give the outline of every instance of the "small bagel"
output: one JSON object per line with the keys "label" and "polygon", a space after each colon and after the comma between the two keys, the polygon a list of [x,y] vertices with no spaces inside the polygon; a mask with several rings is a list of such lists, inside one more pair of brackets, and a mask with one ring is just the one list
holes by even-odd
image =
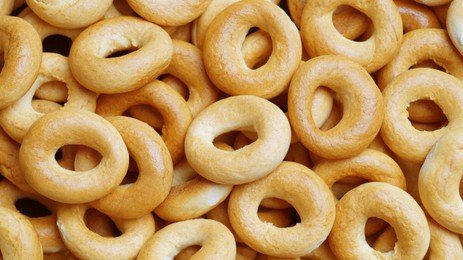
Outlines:
{"label": "small bagel", "polygon": [[463,142],[462,136],[463,132],[462,128],[450,130],[439,138],[430,151],[423,164],[419,173],[418,182],[419,193],[424,207],[432,218],[444,227],[456,233],[463,234],[463,205],[459,191],[460,181],[463,173],[460,169],[462,155],[460,148]]}
{"label": "small bagel", "polygon": [[[368,28],[370,24],[369,18],[364,14],[356,9],[347,5],[343,5],[338,7],[337,7],[333,14],[333,23],[336,29],[345,37],[349,39],[355,39],[363,34]],[[308,0],[287,0],[288,9],[292,19],[299,28],[300,28],[303,10]]]}
{"label": "small bagel", "polygon": [[325,182],[330,188],[338,181],[349,176],[354,176],[363,178],[373,182],[385,182],[398,187],[404,190],[406,189],[406,181],[401,169],[397,163],[392,158],[381,152],[370,149],[367,148],[358,155],[353,157],[341,160],[323,160],[317,163],[313,168],[313,169]]}
{"label": "small bagel", "polygon": [[[381,94],[372,78],[362,66],[344,57],[328,55],[313,58],[301,65],[293,77],[288,92],[288,108],[289,118],[294,131],[304,146],[317,155],[329,159],[338,159],[350,157],[359,153],[371,143],[379,131],[384,113],[383,108],[383,102]],[[319,86],[325,86],[337,92],[343,104],[343,115],[341,120],[336,126],[329,130],[323,131],[318,128],[313,120],[312,101],[315,91]]]}
{"label": "small bagel", "polygon": [[107,10],[112,5],[112,0],[93,1],[89,0],[85,1],[81,0],[61,1],[26,0],[26,2],[33,11],[44,20],[57,27],[72,29],[85,27],[97,21],[103,17]]}
{"label": "small bagel", "polygon": [[[335,216],[335,202],[327,186],[319,176],[309,169],[297,163],[289,162],[282,162],[272,173],[256,181],[234,187],[229,199],[228,213],[232,227],[240,238],[250,247],[261,253],[282,257],[298,257],[308,254],[320,245],[327,237],[331,229]],[[301,222],[291,227],[279,228],[269,223],[262,222],[257,215],[257,211],[262,198],[275,197],[285,200],[291,204],[299,214]]]}
{"label": "small bagel", "polygon": [[90,203],[90,205],[109,216],[120,218],[137,218],[148,214],[156,208],[167,196],[171,187],[173,170],[172,161],[168,150],[162,139],[156,131],[146,124],[138,120],[127,117],[116,116],[106,118],[120,133],[126,145],[130,155],[137,165],[139,172],[138,177],[134,183],[127,184],[118,186],[115,190],[103,197]]}
{"label": "small bagel", "polygon": [[[69,58],[69,64],[72,72],[77,81],[87,88],[98,93],[119,93],[131,91],[141,87],[157,77],[161,71],[167,67],[172,56],[172,41],[167,32],[158,26],[136,17],[122,16],[103,20],[88,27],[77,37],[71,47]],[[119,57],[107,58],[111,53],[127,49],[135,51]]]}
{"label": "small bagel", "polygon": [[191,44],[183,41],[175,40],[173,42],[173,55],[169,66],[164,70],[163,74],[172,75],[182,81],[188,87],[188,96],[187,103],[193,116],[195,116],[203,109],[217,100],[218,96],[218,91],[209,79],[206,73],[202,59],[202,53],[198,48]]}
{"label": "small bagel", "polygon": [[[215,0],[210,2],[210,3],[204,12],[198,18],[193,21],[192,36],[192,43],[198,47],[198,48],[203,49],[203,45],[205,36],[208,28],[217,15],[230,5],[241,0]],[[269,0],[277,5],[281,0]]]}
{"label": "small bagel", "polygon": [[20,17],[32,25],[37,32],[42,41],[49,36],[56,35],[60,35],[65,36],[72,40],[73,40],[81,33],[83,29],[66,29],[54,26],[48,23],[42,19],[35,13],[31,9],[27,7],[18,15]]}
{"label": "small bagel", "polygon": [[32,85],[36,78],[40,69],[42,54],[42,43],[38,34],[32,26],[27,22],[20,18],[12,16],[3,16],[0,21],[0,28],[1,32],[0,43],[0,47],[4,56],[4,65],[0,73],[0,109],[4,109],[22,97]]}
{"label": "small bagel", "polygon": [[440,66],[443,67],[446,72],[460,79],[463,79],[463,58],[456,48],[453,46],[446,30],[442,29],[428,28],[411,31],[405,34],[402,42],[396,56],[383,68],[378,73],[377,79],[379,88],[382,90],[391,82],[391,80],[407,70],[414,65],[427,60],[432,60]]}
{"label": "small bagel", "polygon": [[154,212],[161,218],[168,221],[181,221],[199,217],[208,212],[220,203],[225,200],[232,190],[233,186],[229,185],[218,184],[205,179],[196,173],[191,167],[186,159],[184,159],[175,165],[174,172],[174,177],[177,181],[173,184],[167,197],[155,208]]}
{"label": "small bagel", "polygon": [[87,110],[94,113],[96,106],[96,94],[80,85],[73,77],[68,65],[68,59],[60,54],[52,53],[44,53],[42,57],[42,63],[39,75],[29,90],[18,100],[13,104],[3,110],[0,111],[0,124],[5,131],[16,141],[20,143],[31,126],[35,121],[44,115],[44,114],[33,109],[32,102],[35,93],[42,84],[57,80],[64,83],[68,92],[66,101],[64,103],[63,108],[70,108]]}
{"label": "small bagel", "polygon": [[232,234],[224,225],[217,221],[206,219],[193,219],[170,224],[160,230],[149,240],[146,243],[140,251],[137,259],[143,260],[148,259],[158,259],[173,258],[183,249],[192,245],[201,245],[200,250],[195,253],[191,258],[198,259],[235,259],[236,253],[236,245]]}
{"label": "small bagel", "polygon": [[433,11],[428,7],[413,1],[401,0],[393,0],[398,9],[402,19],[404,33],[414,30],[424,28],[441,28],[439,21]]}
{"label": "small bagel", "polygon": [[37,234],[33,226],[25,216],[11,209],[0,207],[0,250],[4,259],[43,259],[43,251]]}
{"label": "small bagel", "polygon": [[[19,161],[20,167],[28,184],[38,192],[48,198],[65,203],[83,203],[98,199],[106,195],[118,186],[127,172],[129,157],[127,149],[122,138],[117,130],[103,118],[94,113],[82,110],[68,108],[44,115],[33,124],[23,139],[19,152]],[[87,171],[71,171],[60,166],[55,158],[56,151],[64,145],[79,144],[93,148],[102,155],[102,160],[96,167]]]}
{"label": "small bagel", "polygon": [[[428,217],[428,221],[430,232],[430,243],[428,251],[425,259],[463,259],[463,248],[459,238],[457,234],[450,231],[441,226],[431,218]],[[373,246],[374,249],[384,252],[393,251],[395,244],[397,241],[397,237],[393,228],[389,227],[382,234],[378,236]]]}
{"label": "small bagel", "polygon": [[0,129],[0,171],[2,176],[3,176],[12,183],[20,189],[27,192],[32,193],[37,193],[26,181],[21,171],[19,164],[19,153],[20,145],[13,140],[8,135],[1,127]]}
{"label": "small bagel", "polygon": [[37,217],[27,217],[27,218],[33,226],[37,234],[44,253],[53,253],[65,250],[65,246],[60,236],[60,234],[56,225],[56,217],[57,203],[42,196],[22,191],[18,188],[8,181],[2,181],[0,184],[0,206],[14,210],[20,213],[18,209],[15,206],[16,202],[21,199],[31,199],[40,203],[47,207],[51,214],[47,216]]}
{"label": "small bagel", "polygon": [[91,207],[87,204],[62,204],[58,207],[57,216],[57,224],[64,242],[69,250],[76,256],[81,259],[134,259],[138,254],[142,247],[155,232],[153,215],[149,214],[136,219],[126,219],[112,218],[116,225],[122,234],[116,237],[104,237],[92,231],[86,227],[84,219],[85,214]]}
{"label": "small bagel", "polygon": [[186,24],[194,20],[198,17],[205,11],[212,0],[185,0],[175,1],[153,0],[128,0],[127,2],[135,12],[145,19],[153,23],[163,26],[178,26]]}
{"label": "small bagel", "polygon": [[463,56],[463,22],[461,18],[461,15],[463,11],[463,0],[453,0],[450,5],[447,12],[446,25],[447,25],[448,33],[452,42]]}
{"label": "small bagel", "polygon": [[[229,6],[217,16],[209,26],[204,40],[203,53],[204,64],[208,75],[217,88],[230,95],[254,95],[268,99],[276,96],[286,89],[292,75],[297,68],[301,60],[302,50],[300,39],[297,28],[284,11],[273,3],[263,0],[243,0]],[[274,47],[271,55],[266,63],[257,69],[250,69],[243,60],[243,55],[241,51],[242,43],[248,32],[252,27],[258,27],[269,33]]]}
{"label": "small bagel", "polygon": [[104,117],[121,115],[131,107],[138,105],[145,104],[157,109],[161,114],[164,121],[164,125],[161,130],[163,139],[170,153],[174,164],[178,162],[184,155],[184,142],[186,133],[192,119],[192,116],[187,103],[176,91],[163,82],[158,80],[154,80],[148,84],[136,90],[129,92],[117,94],[100,95],[97,101],[96,113]]}
{"label": "small bagel", "polygon": [[[378,182],[372,182],[361,185],[347,193],[337,204],[336,209],[336,219],[329,237],[330,246],[337,258],[346,259],[383,259],[387,257],[401,259],[422,259],[425,255],[429,245],[430,239],[430,233],[425,214],[413,198],[407,193],[401,189],[390,184]],[[376,217],[385,220],[394,228],[398,235],[398,241],[393,252],[386,254],[375,250],[368,245],[364,236],[365,224],[370,217]]]}
{"label": "small bagel", "polygon": [[[254,96],[243,95],[229,97],[218,101],[209,106],[196,116],[189,127],[185,140],[185,154],[188,161],[195,171],[205,178],[217,183],[234,185],[249,182],[265,176],[280,164],[289,149],[291,132],[288,120],[282,111],[270,101]],[[259,138],[253,143],[236,151],[225,151],[214,146],[213,142],[215,138],[222,134],[233,130],[256,131]]]}
{"label": "small bagel", "polygon": [[[301,35],[303,44],[305,49],[311,57],[330,54],[338,55],[349,58],[359,63],[370,73],[375,72],[389,62],[394,56],[400,45],[403,29],[400,14],[393,1],[389,0],[384,0],[372,2],[368,0],[340,0],[334,1],[312,0],[307,2],[302,13],[301,24]],[[342,5],[348,5],[353,7],[361,12],[366,14],[372,21],[375,32],[371,37],[364,41],[358,42],[350,40],[341,35],[336,29],[333,24],[332,17],[337,7]]]}
{"label": "small bagel", "polygon": [[[443,72],[434,69],[422,68],[418,68],[404,72],[392,80],[390,84],[383,90],[383,97],[386,111],[380,133],[384,141],[392,151],[401,157],[410,161],[420,163],[424,161],[426,156],[439,137],[453,129],[463,126],[463,86],[461,81],[455,77]],[[442,110],[448,119],[448,126],[433,131],[420,131],[413,127],[408,118],[407,108],[410,103],[422,99],[429,99],[434,101]]]}

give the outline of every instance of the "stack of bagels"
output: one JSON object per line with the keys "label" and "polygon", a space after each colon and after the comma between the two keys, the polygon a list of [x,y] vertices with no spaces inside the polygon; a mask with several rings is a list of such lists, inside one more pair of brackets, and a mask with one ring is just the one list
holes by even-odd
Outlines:
{"label": "stack of bagels", "polygon": [[321,259],[463,259],[463,202],[460,194],[463,163],[463,0],[175,0],[67,0],[4,0],[0,5],[0,184],[0,247],[1,259]]}

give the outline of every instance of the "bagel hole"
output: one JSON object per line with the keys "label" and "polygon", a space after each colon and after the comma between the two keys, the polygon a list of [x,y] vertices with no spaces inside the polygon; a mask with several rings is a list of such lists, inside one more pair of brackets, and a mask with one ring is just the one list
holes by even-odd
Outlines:
{"label": "bagel hole", "polygon": [[366,179],[354,176],[349,176],[338,181],[332,185],[331,189],[336,198],[339,200],[348,192],[353,189],[364,183],[369,182]]}
{"label": "bagel hole", "polygon": [[181,250],[174,258],[174,260],[185,260],[189,259],[194,255],[201,249],[201,246],[197,245],[192,245],[182,249]]}
{"label": "bagel hole", "polygon": [[354,7],[347,5],[340,5],[334,10],[332,18],[332,22],[335,29],[342,35],[346,38],[354,41],[361,42],[368,40],[374,32],[374,28],[372,20],[364,13]]}
{"label": "bagel hole", "polygon": [[63,35],[58,34],[54,34],[47,37],[42,40],[43,50],[43,52],[49,52],[56,53],[60,54],[64,56],[69,56],[70,49],[72,44],[72,40],[68,37]]}
{"label": "bagel hole", "polygon": [[233,147],[234,145],[235,140],[240,133],[240,131],[232,131],[228,132],[221,134],[218,136],[213,140],[213,144],[219,149],[223,149],[223,147],[216,144],[221,143],[222,143],[227,145]]}
{"label": "bagel hole", "polygon": [[387,226],[386,227],[376,233],[371,235],[366,238],[368,244],[375,250],[383,253],[387,253],[393,251],[397,241],[397,237],[395,231],[392,226],[385,225]]}
{"label": "bagel hole", "polygon": [[335,127],[342,120],[344,108],[342,103],[339,97],[336,92],[333,92],[333,104],[331,112],[328,117],[319,129],[323,131],[327,131]]}
{"label": "bagel hole", "polygon": [[95,209],[91,208],[86,211],[84,216],[84,220],[85,224],[91,231],[96,233],[104,237],[117,237],[123,234],[118,228],[112,219],[106,215]]}
{"label": "bagel hole", "polygon": [[408,114],[408,118],[411,123],[415,129],[422,131],[432,131],[437,130],[444,127],[448,124],[448,120],[445,114],[439,105],[433,101],[429,99],[419,99],[421,100],[414,101],[410,103],[407,109]]}
{"label": "bagel hole", "polygon": [[273,51],[273,47],[271,38],[269,34],[265,31],[261,30],[257,27],[251,27],[247,33],[246,37],[243,42],[241,50],[242,50],[242,57],[245,63],[249,69],[257,69],[261,67],[267,63]]}
{"label": "bagel hole", "polygon": [[445,69],[434,61],[435,60],[425,60],[420,62],[419,62],[411,66],[409,69],[422,68],[430,68],[442,71],[445,71]]}
{"label": "bagel hole", "polygon": [[275,226],[280,228],[291,227],[301,222],[300,216],[295,209],[291,206],[288,208],[279,209],[269,208],[260,205],[258,209],[257,214],[259,218],[262,222],[269,223]]}
{"label": "bagel hole", "polygon": [[139,49],[135,47],[130,47],[128,48],[119,50],[115,50],[105,57],[106,58],[115,58],[119,57],[124,56],[133,52]]}
{"label": "bagel hole", "polygon": [[0,182],[1,182],[6,179],[3,174],[4,173],[0,173]]}
{"label": "bagel hole", "polygon": [[257,140],[258,136],[256,132],[254,131],[241,131],[237,136],[234,142],[234,144],[233,146],[235,150],[237,150],[245,147],[251,144],[255,141]]}
{"label": "bagel hole", "polygon": [[164,120],[161,113],[155,108],[149,105],[144,104],[140,104],[140,105],[133,106],[126,110],[122,115],[134,118],[146,123],[149,125],[158,132],[158,134],[162,135],[162,129],[164,125]]}
{"label": "bagel hole", "polygon": [[77,145],[75,151],[75,160],[73,161],[75,170],[78,171],[87,171],[92,169],[98,166],[101,161],[102,157],[102,156],[98,151],[90,147],[81,145]]}
{"label": "bagel hole", "polygon": [[16,199],[15,204],[14,204],[16,208],[20,213],[29,217],[34,218],[44,217],[52,215],[52,212],[44,205],[38,201],[30,198],[22,198],[17,200]]}
{"label": "bagel hole", "polygon": [[68,90],[67,86],[64,82],[58,81],[50,81],[43,84],[38,88],[34,94],[34,95],[33,99],[38,100],[45,100],[49,101],[54,102],[62,106],[67,102],[68,96]]}
{"label": "bagel hole", "polygon": [[157,78],[167,84],[171,87],[177,92],[186,100],[188,100],[190,96],[190,92],[188,87],[183,81],[176,77],[170,74],[164,74]]}
{"label": "bagel hole", "polygon": [[128,170],[121,183],[121,185],[129,184],[134,183],[136,182],[139,176],[139,169],[137,164],[134,159],[130,157]]}

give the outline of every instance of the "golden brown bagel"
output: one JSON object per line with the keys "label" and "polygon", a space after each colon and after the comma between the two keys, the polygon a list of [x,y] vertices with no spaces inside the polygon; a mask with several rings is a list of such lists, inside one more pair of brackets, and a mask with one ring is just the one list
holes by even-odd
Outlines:
{"label": "golden brown bagel", "polygon": [[[302,48],[297,28],[284,11],[273,3],[263,0],[243,0],[230,5],[216,17],[208,27],[203,48],[203,58],[206,71],[212,82],[221,90],[230,95],[254,95],[266,98],[272,98],[283,92],[287,87],[292,75],[297,68],[301,59]],[[266,63],[257,69],[251,69],[243,62],[241,48],[243,39],[252,27],[258,27],[268,32],[272,40],[274,47],[271,55]]]}
{"label": "golden brown bagel", "polygon": [[[346,259],[383,259],[387,257],[401,259],[422,259],[426,253],[429,245],[430,237],[430,232],[424,212],[410,195],[401,189],[390,184],[378,182],[372,182],[361,185],[347,193],[338,203],[336,207],[336,219],[332,230],[329,237],[330,246],[337,258]],[[386,254],[375,250],[368,245],[364,236],[365,223],[369,217],[378,217],[388,222],[397,232],[399,239],[392,253]]]}
{"label": "golden brown bagel", "polygon": [[63,105],[63,109],[70,108],[87,110],[91,112],[95,112],[97,95],[93,92],[85,88],[76,81],[72,75],[68,65],[68,59],[60,54],[52,53],[44,53],[42,56],[42,63],[39,74],[30,89],[17,101],[8,107],[0,111],[0,125],[16,142],[21,143],[26,133],[35,121],[45,114],[33,109],[32,104],[35,94],[42,84],[55,81],[59,81],[65,84],[67,91],[67,97]]}
{"label": "golden brown bagel", "polygon": [[[205,109],[194,118],[187,132],[185,140],[185,155],[192,168],[203,177],[217,183],[235,185],[253,181],[266,175],[279,165],[287,153],[290,143],[290,128],[289,123],[283,112],[271,102],[259,97],[247,95],[229,97],[216,102]],[[235,130],[255,130],[259,138],[252,144],[235,151],[225,151],[214,146],[213,141],[217,136]]]}
{"label": "golden brown bagel", "polygon": [[[71,47],[69,58],[69,64],[72,72],[77,81],[87,88],[98,93],[120,93],[134,90],[141,87],[156,78],[162,70],[167,67],[172,56],[172,41],[167,32],[160,27],[139,18],[127,16],[121,16],[100,21],[86,28],[75,40]],[[110,54],[122,50],[135,50],[120,57],[108,58]]]}
{"label": "golden brown bagel", "polygon": [[163,140],[168,148],[174,164],[182,158],[184,153],[184,142],[186,133],[192,119],[191,113],[185,100],[173,89],[163,82],[158,80],[154,80],[148,84],[136,90],[130,92],[115,94],[100,95],[97,101],[96,113],[102,115],[103,117],[121,115],[132,106],[143,104],[149,105],[159,111],[163,118],[164,124],[161,131]]}
{"label": "golden brown bagel", "polygon": [[52,1],[48,0],[26,0],[26,2],[33,11],[44,20],[57,27],[72,29],[85,27],[97,21],[103,17],[107,10],[112,5],[112,0],[93,1],[89,0]]}
{"label": "golden brown bagel", "polygon": [[460,169],[462,153],[460,148],[463,142],[463,128],[449,130],[437,140],[427,155],[419,173],[418,184],[420,197],[424,207],[432,218],[442,226],[456,233],[463,234],[463,203],[461,199],[459,189],[461,177],[463,173]]}
{"label": "golden brown bagel", "polygon": [[192,257],[192,259],[218,259],[231,260],[235,259],[236,253],[236,245],[232,234],[224,225],[217,221],[206,219],[191,219],[170,224],[163,228],[147,241],[136,258],[140,260],[174,258],[182,249],[192,245],[201,245],[201,248]]}
{"label": "golden brown bagel", "polygon": [[[0,206],[13,210],[27,217],[28,220],[33,226],[37,235],[44,253],[52,253],[65,250],[65,246],[60,236],[60,234],[56,225],[56,217],[57,203],[44,197],[43,196],[22,191],[8,181],[0,181]],[[45,206],[50,213],[50,215],[44,216],[38,216],[30,217],[20,212],[15,205],[20,199],[29,199],[37,202]]]}
{"label": "golden brown bagel", "polygon": [[0,207],[0,250],[4,259],[43,259],[43,254],[41,245],[37,234],[33,226],[27,218],[18,212],[4,207]]}
{"label": "golden brown bagel", "polygon": [[[326,184],[314,172],[302,165],[291,162],[282,162],[277,168],[268,175],[256,181],[234,187],[229,200],[228,212],[231,224],[237,234],[245,243],[258,252],[280,257],[298,257],[308,254],[320,245],[327,237],[331,229],[335,214],[335,202]],[[295,208],[301,219],[300,223],[290,227],[279,228],[269,223],[262,222],[256,214],[261,200],[268,197],[276,197],[287,201]]]}
{"label": "golden brown bagel", "polygon": [[[453,129],[463,126],[463,83],[455,77],[446,73],[434,69],[424,68],[418,68],[404,72],[392,80],[390,84],[383,90],[383,95],[386,111],[383,124],[380,132],[384,141],[392,151],[401,157],[410,161],[419,163],[424,161],[426,156],[439,137]],[[410,103],[422,99],[429,99],[434,101],[444,112],[448,119],[448,126],[432,131],[421,131],[413,127],[408,118],[407,108]]]}
{"label": "golden brown bagel", "polygon": [[136,164],[139,170],[138,176],[135,182],[121,185],[107,195],[90,203],[91,206],[111,217],[124,218],[138,218],[150,213],[167,197],[171,187],[173,170],[172,161],[168,150],[162,139],[156,131],[146,124],[138,120],[127,117],[119,116],[106,118],[120,133],[127,147],[129,154]]}
{"label": "golden brown bagel", "polygon": [[[30,186],[46,197],[64,203],[82,203],[91,201],[101,198],[116,188],[122,180],[128,168],[129,157],[127,149],[117,129],[100,116],[89,111],[68,108],[44,115],[33,124],[24,138],[19,151],[19,163],[24,177]],[[55,158],[56,151],[64,145],[77,144],[87,146],[99,152],[102,156],[102,160],[95,168],[85,171],[76,171],[68,170],[60,166]]]}
{"label": "golden brown bagel", "polygon": [[0,74],[0,109],[3,109],[10,105],[24,95],[34,82],[39,72],[42,55],[42,44],[39,35],[29,23],[20,18],[12,16],[3,16],[0,20],[1,35],[0,40],[0,47],[3,51],[4,58],[4,64]]}
{"label": "golden brown bagel", "polygon": [[186,24],[194,20],[201,15],[212,1],[213,0],[181,0],[175,1],[153,0],[128,0],[127,2],[135,12],[145,19],[153,23],[164,26],[177,26]]}
{"label": "golden brown bagel", "polygon": [[461,17],[463,10],[463,1],[459,0],[453,0],[450,5],[448,9],[447,14],[446,23],[449,35],[452,42],[463,56],[463,22]]}
{"label": "golden brown bagel", "polygon": [[[336,1],[310,0],[305,6],[302,14],[301,23],[301,34],[303,45],[310,57],[331,54],[347,57],[359,63],[370,73],[375,72],[389,62],[394,56],[400,45],[403,29],[400,14],[397,8],[392,0],[385,0],[372,2],[368,0],[340,0]],[[375,31],[375,33],[365,41],[358,42],[347,39],[337,31],[333,24],[332,16],[337,7],[342,5],[348,5],[353,7],[366,14],[372,21]]]}
{"label": "golden brown bagel", "polygon": [[[304,145],[312,152],[319,156],[330,159],[337,159],[350,157],[359,153],[369,145],[379,131],[384,113],[382,96],[373,80],[364,68],[358,64],[344,57],[329,55],[323,55],[312,59],[301,65],[293,77],[288,92],[288,106],[289,118],[294,131]],[[325,86],[337,92],[343,104],[343,115],[341,121],[332,129],[325,131],[320,130],[315,124],[313,119],[312,105],[311,101],[316,89],[321,86]]]}
{"label": "golden brown bagel", "polygon": [[116,237],[104,237],[92,231],[86,227],[84,219],[85,214],[91,207],[87,204],[62,204],[58,207],[57,220],[57,224],[64,242],[69,250],[80,259],[134,259],[138,254],[140,250],[145,243],[154,233],[154,220],[151,214],[135,219],[126,219],[112,218],[116,225],[122,234]]}

